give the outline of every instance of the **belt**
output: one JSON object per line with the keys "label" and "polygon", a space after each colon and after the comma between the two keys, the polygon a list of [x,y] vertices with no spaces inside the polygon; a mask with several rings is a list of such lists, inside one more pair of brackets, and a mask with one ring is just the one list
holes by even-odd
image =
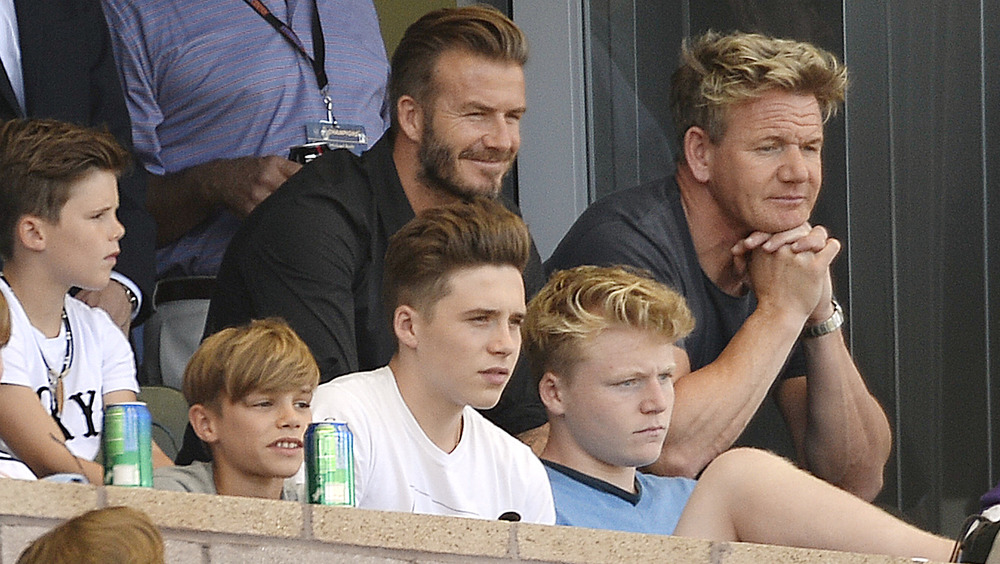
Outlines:
{"label": "belt", "polygon": [[206,276],[186,277],[163,279],[157,282],[154,294],[154,306],[169,302],[181,300],[206,300],[210,299],[216,283],[215,277]]}

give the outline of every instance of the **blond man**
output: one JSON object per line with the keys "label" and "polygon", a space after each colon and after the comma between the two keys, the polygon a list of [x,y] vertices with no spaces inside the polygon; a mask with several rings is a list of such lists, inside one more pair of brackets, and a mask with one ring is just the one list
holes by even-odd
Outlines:
{"label": "blond man", "polygon": [[831,54],[807,43],[742,33],[723,35],[710,32],[685,44],[680,65],[672,77],[671,106],[680,149],[674,176],[615,194],[593,205],[573,226],[547,264],[550,271],[583,264],[630,265],[650,271],[655,278],[683,295],[694,313],[696,329],[677,349],[678,372],[691,375],[679,381],[673,429],[654,471],[664,475],[696,476],[711,460],[735,444],[763,447],[796,459],[797,463],[821,478],[869,500],[879,492],[892,438],[884,411],[869,391],[847,348],[841,330],[846,316],[833,297],[830,267],[841,246],[824,228],[807,223],[821,187],[824,125],[844,99],[847,71]]}

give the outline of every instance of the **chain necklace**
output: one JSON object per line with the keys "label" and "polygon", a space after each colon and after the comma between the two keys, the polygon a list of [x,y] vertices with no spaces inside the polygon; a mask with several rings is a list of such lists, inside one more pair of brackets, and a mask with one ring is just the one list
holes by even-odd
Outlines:
{"label": "chain necklace", "polygon": [[[33,330],[32,335],[47,372],[47,377],[49,384],[51,413],[57,416],[61,416],[64,403],[64,386],[63,381],[70,371],[74,355],[74,346],[71,326],[64,306],[61,315],[61,320],[65,330],[66,349],[61,369],[57,372],[50,367],[40,344],[39,344]],[[11,285],[4,275],[0,272],[0,277],[13,292]]]}
{"label": "chain necklace", "polygon": [[63,381],[65,377],[69,372],[71,368],[74,354],[72,331],[65,308],[63,308],[61,319],[65,329],[66,341],[66,348],[62,366],[58,373],[50,367],[40,346],[36,343],[48,374],[48,379],[50,386],[50,391],[54,396],[54,405],[52,405],[53,411],[57,416],[61,416],[64,403],[64,386]]}

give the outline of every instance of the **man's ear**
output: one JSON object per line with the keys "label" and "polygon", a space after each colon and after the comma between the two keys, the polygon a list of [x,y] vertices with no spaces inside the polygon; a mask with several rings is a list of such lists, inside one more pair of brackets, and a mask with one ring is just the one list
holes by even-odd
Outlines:
{"label": "man's ear", "polygon": [[413,142],[418,144],[422,142],[424,125],[424,110],[420,103],[415,100],[412,96],[406,95],[401,95],[396,103],[397,117],[397,121],[399,125],[400,132]]}
{"label": "man's ear", "polygon": [[691,126],[685,134],[683,145],[686,162],[694,177],[698,182],[705,183],[711,179],[711,163],[714,156],[714,147],[707,132],[698,126]]}
{"label": "man's ear", "polygon": [[216,419],[220,416],[202,404],[194,404],[189,409],[189,421],[196,435],[205,443],[210,444],[218,441],[217,428],[217,424]]}
{"label": "man's ear", "polygon": [[548,412],[552,415],[561,415],[566,411],[563,402],[563,393],[566,381],[550,371],[544,373],[539,382],[539,395]]}
{"label": "man's ear", "polygon": [[400,346],[405,346],[412,349],[416,348],[418,341],[416,325],[420,323],[419,316],[419,312],[411,306],[407,305],[401,305],[396,308],[393,318],[393,329]]}
{"label": "man's ear", "polygon": [[16,224],[15,229],[16,238],[20,245],[30,250],[38,252],[45,250],[47,238],[47,227],[51,224],[38,216],[30,215],[25,215],[20,218]]}

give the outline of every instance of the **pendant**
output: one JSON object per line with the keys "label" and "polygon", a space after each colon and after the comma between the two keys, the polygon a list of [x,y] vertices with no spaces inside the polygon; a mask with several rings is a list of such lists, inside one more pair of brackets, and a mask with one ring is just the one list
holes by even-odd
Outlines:
{"label": "pendant", "polygon": [[64,377],[60,376],[57,381],[56,390],[56,398],[57,414],[61,415],[63,409],[64,401],[64,391],[63,378]]}

